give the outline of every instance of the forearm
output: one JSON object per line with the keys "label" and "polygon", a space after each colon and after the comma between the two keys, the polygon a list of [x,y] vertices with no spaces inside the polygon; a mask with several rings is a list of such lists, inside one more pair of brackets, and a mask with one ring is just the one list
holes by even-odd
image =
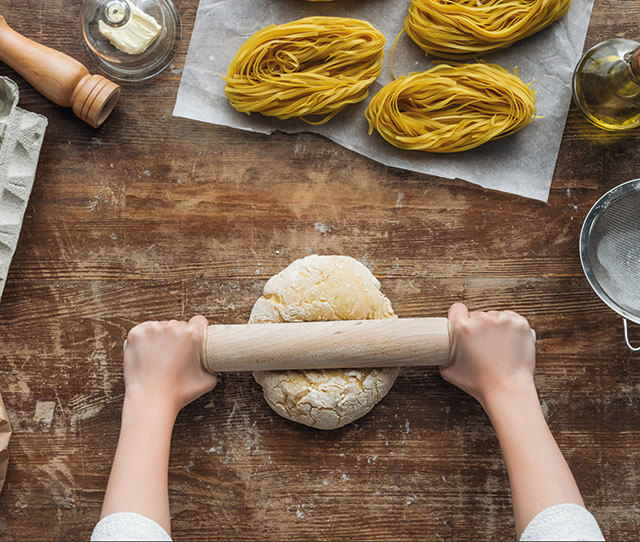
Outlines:
{"label": "forearm", "polygon": [[164,402],[152,403],[139,398],[125,397],[123,408],[121,431],[101,513],[101,518],[117,512],[135,512],[156,521],[170,534],[170,516],[168,492],[168,466],[172,431],[176,415]]}
{"label": "forearm", "polygon": [[527,525],[539,512],[552,505],[564,503],[584,504],[572,474],[545,421],[534,385],[532,383],[517,390],[513,390],[497,396],[484,405],[498,436],[511,484],[516,530],[519,537]]}

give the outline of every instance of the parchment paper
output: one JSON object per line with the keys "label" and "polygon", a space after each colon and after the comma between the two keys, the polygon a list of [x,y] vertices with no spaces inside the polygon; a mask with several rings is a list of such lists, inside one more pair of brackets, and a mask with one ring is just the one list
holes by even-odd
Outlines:
{"label": "parchment paper", "polygon": [[[386,165],[447,178],[458,178],[486,187],[543,201],[547,200],[571,98],[571,77],[582,51],[594,0],[574,0],[567,16],[547,29],[504,50],[485,56],[486,61],[499,64],[511,71],[517,66],[521,78],[526,82],[534,80],[538,113],[545,117],[536,120],[515,135],[463,153],[442,155],[396,149],[387,143],[376,133],[368,136],[368,124],[363,114],[371,96],[393,79],[390,67],[391,48],[407,14],[410,0],[337,0],[333,2],[306,2],[302,0],[201,0],[198,11],[173,115],[267,134],[277,130],[289,133],[308,131],[322,134],[341,145]],[[283,121],[254,114],[237,113],[229,104],[224,92],[224,76],[237,50],[251,34],[270,24],[279,24],[312,15],[341,16],[367,20],[386,35],[385,62],[381,75],[371,87],[369,99],[345,110],[326,125],[315,127],[298,120]],[[428,69],[431,65],[424,53],[405,33],[399,40],[394,57],[394,71],[397,76]]]}
{"label": "parchment paper", "polygon": [[5,481],[9,458],[8,449],[9,440],[11,435],[11,427],[9,422],[7,413],[0,395],[0,492],[2,489]]}

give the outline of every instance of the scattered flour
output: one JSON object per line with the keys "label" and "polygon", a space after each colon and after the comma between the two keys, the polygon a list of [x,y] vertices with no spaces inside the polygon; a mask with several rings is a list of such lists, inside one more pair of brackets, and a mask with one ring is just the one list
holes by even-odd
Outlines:
{"label": "scattered flour", "polygon": [[315,222],[317,223],[314,223],[314,230],[320,233],[325,234],[331,231],[331,227],[319,222]]}
{"label": "scattered flour", "polygon": [[55,408],[56,404],[54,401],[37,401],[33,421],[37,424],[43,424],[46,428],[50,428],[53,421]]}

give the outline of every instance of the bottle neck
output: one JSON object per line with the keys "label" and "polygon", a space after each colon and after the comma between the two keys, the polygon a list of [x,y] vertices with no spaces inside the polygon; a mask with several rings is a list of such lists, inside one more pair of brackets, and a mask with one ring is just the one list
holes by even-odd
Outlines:
{"label": "bottle neck", "polygon": [[632,98],[640,95],[640,47],[624,55],[624,60],[617,62],[613,67],[610,74],[612,87],[618,95],[627,98]]}
{"label": "bottle neck", "polygon": [[638,47],[630,53],[630,58],[629,62],[631,70],[633,73],[636,79],[640,80],[640,47]]}

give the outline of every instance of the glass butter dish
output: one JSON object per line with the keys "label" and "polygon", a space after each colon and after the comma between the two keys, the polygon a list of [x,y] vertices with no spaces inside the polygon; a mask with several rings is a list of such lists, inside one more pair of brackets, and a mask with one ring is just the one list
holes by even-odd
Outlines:
{"label": "glass butter dish", "polygon": [[126,81],[141,81],[157,75],[169,65],[175,56],[180,42],[181,30],[179,15],[171,0],[84,0],[81,9],[81,17],[83,38],[93,59],[101,70],[113,78]]}

